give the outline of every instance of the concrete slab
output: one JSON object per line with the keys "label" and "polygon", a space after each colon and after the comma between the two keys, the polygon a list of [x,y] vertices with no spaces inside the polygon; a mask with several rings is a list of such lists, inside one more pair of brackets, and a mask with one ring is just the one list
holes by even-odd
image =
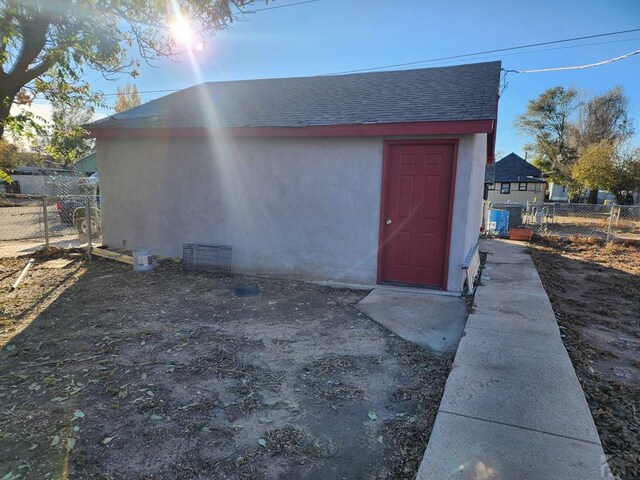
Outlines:
{"label": "concrete slab", "polygon": [[501,239],[481,239],[479,243],[480,251],[488,253],[503,255],[509,253],[516,253],[525,254],[528,250],[528,245],[518,242]]}
{"label": "concrete slab", "polygon": [[501,264],[487,263],[482,272],[482,283],[486,285],[491,284],[496,284],[500,285],[507,284],[511,285],[516,282],[522,286],[533,284],[536,286],[543,287],[539,276],[534,264],[523,263],[514,268],[502,268]]}
{"label": "concrete slab", "polygon": [[[560,333],[556,322],[528,316],[520,316],[497,314],[481,314],[471,313],[467,320],[466,329],[481,329],[496,332],[500,332],[516,334],[528,337],[534,337],[538,336],[547,337],[559,337]],[[468,332],[470,336],[474,332]]]}
{"label": "concrete slab", "polygon": [[[563,364],[572,373],[573,368],[567,356],[567,352],[561,341],[549,341],[549,337],[531,337],[516,333],[502,332],[483,329],[471,332],[467,326],[466,332],[459,344],[455,361],[459,364],[466,364],[503,367],[510,368],[515,374],[521,364],[534,367],[531,362],[538,363],[538,369],[546,362],[551,362],[555,365]],[[522,354],[526,351],[526,355]]]}
{"label": "concrete slab", "polygon": [[515,480],[561,480],[612,479],[600,446],[557,436],[445,413],[439,413],[416,480]]}
{"label": "concrete slab", "polygon": [[376,288],[355,306],[372,319],[404,339],[430,349],[436,352],[443,352],[454,351],[461,337],[467,316],[467,308],[463,299],[459,297],[441,296],[428,294]]}
{"label": "concrete slab", "polygon": [[599,437],[578,381],[574,373],[572,379],[565,365],[556,365],[547,361],[543,368],[535,368],[536,362],[530,360],[527,372],[524,359],[517,368],[455,364],[448,379],[440,407],[440,411],[462,415],[590,442],[599,444]]}
{"label": "concrete slab", "polygon": [[499,240],[481,242],[481,250],[489,252],[481,286],[477,289],[473,307],[448,380],[432,434],[418,476],[419,480],[444,479],[582,479],[610,478],[603,450],[583,392],[563,343],[551,305],[525,246]]}
{"label": "concrete slab", "polygon": [[474,303],[473,313],[496,314],[538,319],[555,319],[555,315],[545,292],[540,288],[524,287],[513,284],[509,286],[493,284],[489,282],[488,284],[477,288]]}

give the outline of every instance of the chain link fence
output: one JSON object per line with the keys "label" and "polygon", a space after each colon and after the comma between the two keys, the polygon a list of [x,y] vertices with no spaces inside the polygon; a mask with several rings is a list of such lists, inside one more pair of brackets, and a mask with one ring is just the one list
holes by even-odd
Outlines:
{"label": "chain link fence", "polygon": [[483,224],[488,234],[495,233],[495,222],[491,222],[491,211],[496,210],[507,210],[509,214],[509,227],[525,226],[532,229],[533,234],[559,236],[566,238],[574,236],[589,238],[596,238],[608,241],[620,241],[631,240],[640,241],[640,206],[605,205],[595,204],[560,203],[530,204],[492,204],[486,201],[483,210]]}
{"label": "chain link fence", "polygon": [[5,253],[13,251],[17,253],[40,246],[52,245],[65,248],[87,246],[90,234],[92,245],[101,244],[101,227],[100,202],[97,178],[74,175],[45,175],[32,181],[26,190],[33,193],[17,193],[14,185],[10,193],[0,193],[0,246]]}

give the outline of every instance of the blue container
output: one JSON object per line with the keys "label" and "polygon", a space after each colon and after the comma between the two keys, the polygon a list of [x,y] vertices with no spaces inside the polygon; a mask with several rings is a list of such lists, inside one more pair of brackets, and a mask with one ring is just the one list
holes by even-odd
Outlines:
{"label": "blue container", "polygon": [[491,209],[489,216],[489,231],[499,236],[504,237],[509,237],[509,213],[507,210],[495,209]]}

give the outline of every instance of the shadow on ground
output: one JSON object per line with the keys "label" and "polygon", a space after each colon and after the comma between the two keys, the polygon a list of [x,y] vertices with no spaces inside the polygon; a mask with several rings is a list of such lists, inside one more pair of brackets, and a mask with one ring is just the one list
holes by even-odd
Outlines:
{"label": "shadow on ground", "polygon": [[[133,274],[129,266],[98,260],[88,265],[78,258],[65,267],[48,269],[45,261],[39,262],[18,292],[0,294],[4,345],[0,354],[0,475],[21,474],[21,478],[196,479],[344,478],[348,479],[409,478],[417,471],[439,403],[451,360],[450,355],[436,356],[393,335],[353,307],[366,293],[277,280],[236,278],[184,272],[178,265],[164,264],[151,274]],[[263,293],[253,298],[235,298],[232,289],[239,281],[255,281]],[[1,262],[10,272],[21,267],[14,259]],[[11,274],[1,281],[0,289],[10,284]]]}

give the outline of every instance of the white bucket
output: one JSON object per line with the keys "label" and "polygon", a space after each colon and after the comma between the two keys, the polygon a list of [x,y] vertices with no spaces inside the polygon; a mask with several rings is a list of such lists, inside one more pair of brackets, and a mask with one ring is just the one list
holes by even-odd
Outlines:
{"label": "white bucket", "polygon": [[151,256],[149,249],[133,249],[133,263],[134,271],[138,272],[149,271],[153,269],[153,266]]}

